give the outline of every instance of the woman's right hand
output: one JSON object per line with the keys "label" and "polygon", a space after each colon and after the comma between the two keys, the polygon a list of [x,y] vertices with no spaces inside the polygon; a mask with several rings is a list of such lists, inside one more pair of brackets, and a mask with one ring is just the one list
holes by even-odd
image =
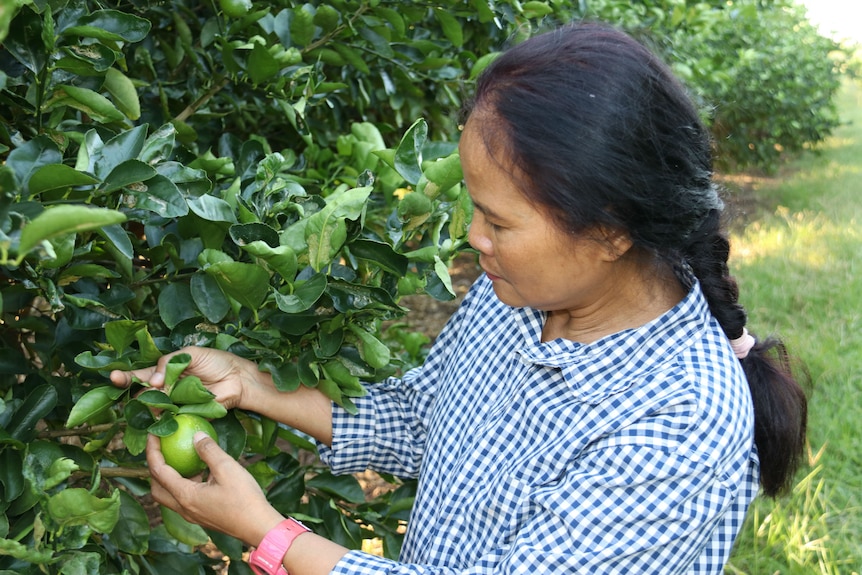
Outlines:
{"label": "woman's right hand", "polygon": [[317,389],[301,385],[295,391],[283,392],[277,390],[269,374],[260,371],[255,363],[225,351],[193,346],[162,356],[154,366],[130,371],[115,370],[110,373],[110,382],[119,387],[128,387],[135,377],[156,388],[164,387],[166,366],[171,357],[180,353],[187,353],[192,359],[182,374],[197,376],[227,410],[237,408],[252,411],[304,432],[327,445],[332,445],[332,401]]}
{"label": "woman's right hand", "polygon": [[165,380],[165,367],[170,358],[180,353],[186,353],[192,358],[183,374],[197,376],[206,387],[215,395],[217,400],[227,409],[238,408],[250,408],[248,401],[250,386],[265,385],[259,378],[260,373],[254,363],[225,351],[200,347],[187,347],[173,353],[162,356],[154,366],[130,371],[113,370],[110,374],[110,379],[115,386],[128,387],[135,377],[155,388],[163,388]]}

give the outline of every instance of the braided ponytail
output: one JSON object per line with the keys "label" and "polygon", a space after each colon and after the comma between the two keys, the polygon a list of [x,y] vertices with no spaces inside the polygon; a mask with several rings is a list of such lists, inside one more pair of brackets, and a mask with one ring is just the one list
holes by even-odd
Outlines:
{"label": "braided ponytail", "polygon": [[[788,491],[804,450],[807,419],[807,398],[801,386],[793,377],[790,358],[782,342],[775,338],[760,340],[755,339],[753,347],[744,346],[737,352],[747,379],[754,406],[755,422],[755,441],[760,461],[761,485],[765,495],[774,497]],[[718,210],[713,210],[692,237],[683,256],[699,281],[712,313],[732,341],[744,340],[747,335],[745,310],[738,301],[738,286],[727,266],[730,244],[722,229]]]}

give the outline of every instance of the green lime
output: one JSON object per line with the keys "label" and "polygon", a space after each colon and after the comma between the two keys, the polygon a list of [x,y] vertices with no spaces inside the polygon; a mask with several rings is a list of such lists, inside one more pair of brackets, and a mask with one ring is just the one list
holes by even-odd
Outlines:
{"label": "green lime", "polygon": [[192,414],[179,414],[174,417],[179,429],[170,435],[161,438],[161,450],[167,464],[172,467],[185,477],[189,477],[197,474],[204,470],[206,466],[197,453],[194,446],[193,437],[198,431],[202,431],[217,441],[217,435],[211,423],[202,417]]}
{"label": "green lime", "polygon": [[252,6],[251,0],[220,0],[220,6],[225,15],[232,18],[239,18],[247,14],[250,10]]}
{"label": "green lime", "polygon": [[432,201],[425,194],[418,192],[411,192],[404,196],[397,205],[397,212],[399,217],[404,221],[416,216],[428,214],[433,210]]}

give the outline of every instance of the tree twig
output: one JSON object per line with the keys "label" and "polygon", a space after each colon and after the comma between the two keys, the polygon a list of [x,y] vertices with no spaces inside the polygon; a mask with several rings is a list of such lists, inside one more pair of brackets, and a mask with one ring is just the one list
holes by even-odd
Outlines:
{"label": "tree twig", "polygon": [[41,439],[49,439],[63,437],[68,437],[81,436],[108,431],[116,427],[122,427],[126,424],[123,422],[115,422],[81,427],[70,429],[45,430],[40,432],[37,437]]}

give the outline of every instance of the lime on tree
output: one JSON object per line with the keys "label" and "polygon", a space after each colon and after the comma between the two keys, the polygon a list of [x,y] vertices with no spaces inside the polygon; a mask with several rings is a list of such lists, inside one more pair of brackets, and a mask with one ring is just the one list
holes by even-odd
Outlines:
{"label": "lime on tree", "polygon": [[202,417],[192,414],[179,414],[174,416],[179,428],[173,433],[161,438],[161,450],[166,462],[183,476],[188,477],[195,475],[203,471],[206,466],[195,450],[193,438],[198,431],[202,431],[217,441],[217,435],[214,428],[210,422]]}
{"label": "lime on tree", "polygon": [[219,4],[225,15],[232,18],[239,18],[247,14],[250,10],[252,6],[251,0],[220,0]]}

